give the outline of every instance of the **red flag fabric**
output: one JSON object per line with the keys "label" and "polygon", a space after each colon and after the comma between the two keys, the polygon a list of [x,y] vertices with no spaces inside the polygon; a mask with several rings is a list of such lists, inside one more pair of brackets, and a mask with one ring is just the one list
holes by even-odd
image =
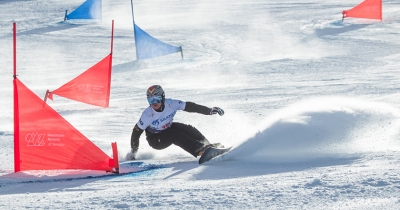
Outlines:
{"label": "red flag fabric", "polygon": [[48,98],[53,99],[53,94],[55,94],[67,98],[85,103],[105,108],[109,107],[110,90],[111,80],[112,58],[111,52],[109,55],[74,79],[48,94]]}
{"label": "red flag fabric", "polygon": [[361,3],[353,8],[349,10],[342,11],[343,17],[365,18],[370,19],[377,19],[382,20],[382,0],[366,0]]}
{"label": "red flag fabric", "polygon": [[14,110],[16,119],[15,132],[16,144],[18,153],[16,158],[15,167],[16,171],[33,170],[77,169],[113,171],[110,163],[112,159],[77,130],[60,115],[37,96],[15,77],[13,84],[14,84]]}

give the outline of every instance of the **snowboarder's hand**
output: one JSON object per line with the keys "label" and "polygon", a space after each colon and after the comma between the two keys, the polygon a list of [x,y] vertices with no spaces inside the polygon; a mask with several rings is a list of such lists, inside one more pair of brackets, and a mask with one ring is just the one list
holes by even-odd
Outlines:
{"label": "snowboarder's hand", "polygon": [[224,110],[218,107],[214,107],[212,108],[211,109],[210,113],[211,115],[218,114],[221,116],[225,115],[224,114]]}
{"label": "snowboarder's hand", "polygon": [[131,151],[126,155],[126,159],[127,161],[132,160],[136,160],[136,157],[138,149],[136,148],[131,148]]}

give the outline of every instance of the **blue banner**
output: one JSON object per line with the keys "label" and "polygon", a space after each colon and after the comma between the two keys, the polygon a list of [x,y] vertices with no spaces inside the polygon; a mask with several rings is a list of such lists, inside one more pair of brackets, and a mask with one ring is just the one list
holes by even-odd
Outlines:
{"label": "blue banner", "polygon": [[182,50],[182,47],[178,47],[167,44],[151,36],[140,28],[135,24],[134,25],[134,31],[136,50],[136,56],[138,60],[141,59],[147,59],[165,55],[183,51]]}
{"label": "blue banner", "polygon": [[76,9],[74,11],[67,15],[65,19],[101,19],[102,15],[102,13],[101,0],[88,0],[86,1]]}

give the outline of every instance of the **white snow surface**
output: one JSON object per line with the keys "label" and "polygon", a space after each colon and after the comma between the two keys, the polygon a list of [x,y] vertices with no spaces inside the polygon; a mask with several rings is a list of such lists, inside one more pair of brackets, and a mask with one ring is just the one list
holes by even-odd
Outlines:
{"label": "white snow surface", "polygon": [[[0,0],[0,108],[0,209],[400,209],[400,203],[400,12],[400,2],[396,0],[383,1],[383,21],[347,18],[342,22],[341,12],[357,5],[362,0],[284,0],[160,1],[134,0],[135,21],[144,30],[156,38],[173,45],[183,47],[184,59],[178,53],[147,60],[136,61],[130,0],[103,0],[103,16],[101,21],[63,21],[65,10],[73,11],[83,0]],[[115,31],[110,108],[104,109],[55,96],[48,104],[102,150],[111,156],[111,142],[117,142],[122,171],[134,163],[157,167],[146,171],[119,176],[105,176],[107,172],[72,170],[14,172],[13,145],[13,68],[12,23],[17,22],[17,77],[42,99],[47,89],[54,90],[72,79],[105,57],[110,52],[111,20],[115,20]],[[179,111],[174,121],[190,124],[197,128],[211,141],[234,147],[231,152],[202,165],[198,165],[198,160],[174,145],[164,150],[152,150],[142,134],[137,162],[122,162],[130,147],[130,135],[143,110],[148,106],[145,96],[146,89],[153,84],[161,84],[166,92],[167,97],[195,102],[209,107],[218,106],[225,110],[225,116],[209,116]]]}

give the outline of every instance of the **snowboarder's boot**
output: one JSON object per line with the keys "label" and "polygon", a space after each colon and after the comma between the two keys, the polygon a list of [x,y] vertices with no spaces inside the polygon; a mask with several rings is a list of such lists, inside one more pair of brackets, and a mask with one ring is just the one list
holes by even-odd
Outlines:
{"label": "snowboarder's boot", "polygon": [[195,152],[198,153],[198,156],[202,156],[202,155],[204,152],[205,151],[209,148],[211,147],[218,148],[224,148],[224,146],[220,143],[212,143],[214,144],[209,144],[204,146]]}

